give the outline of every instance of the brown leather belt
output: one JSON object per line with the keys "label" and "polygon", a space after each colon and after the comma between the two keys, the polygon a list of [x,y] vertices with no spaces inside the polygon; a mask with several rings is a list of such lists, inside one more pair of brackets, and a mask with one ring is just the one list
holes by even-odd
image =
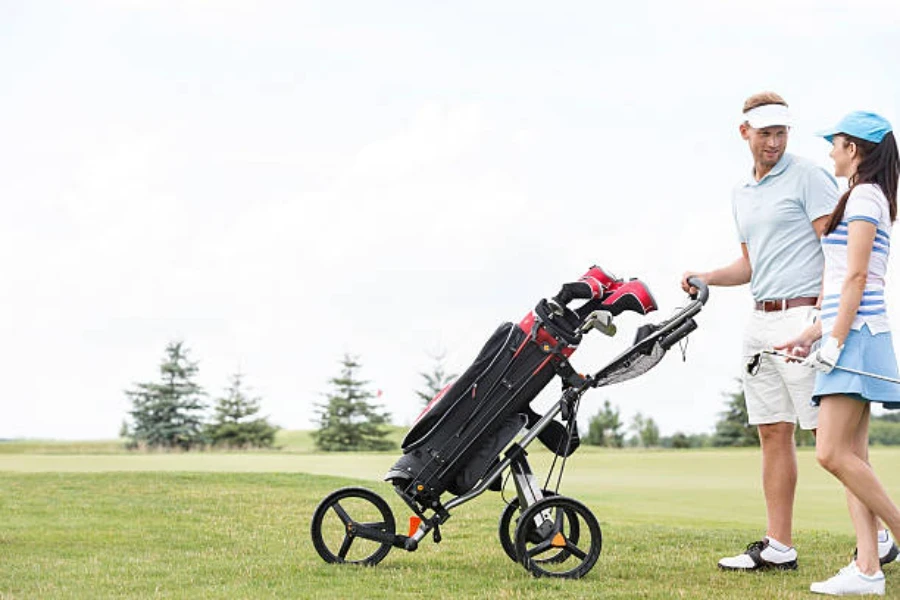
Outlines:
{"label": "brown leather belt", "polygon": [[795,298],[771,300],[755,301],[755,309],[766,312],[779,311],[802,306],[812,306],[816,305],[818,301],[818,297],[799,297]]}

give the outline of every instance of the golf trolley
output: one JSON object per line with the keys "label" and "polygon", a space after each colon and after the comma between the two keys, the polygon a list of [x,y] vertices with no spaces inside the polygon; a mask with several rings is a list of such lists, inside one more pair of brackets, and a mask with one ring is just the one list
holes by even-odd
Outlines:
{"label": "golf trolley", "polygon": [[[590,571],[598,559],[603,542],[599,521],[582,502],[557,494],[566,460],[580,444],[576,422],[580,399],[588,389],[619,383],[643,374],[657,364],[669,349],[698,327],[694,319],[708,299],[708,288],[696,278],[689,281],[699,291],[670,319],[638,328],[633,345],[594,374],[582,376],[567,361],[585,334],[594,328],[610,336],[617,332],[612,318],[627,310],[645,315],[658,307],[648,289],[639,279],[620,280],[595,266],[577,282],[565,284],[555,298],[542,300],[519,324],[505,323],[494,333],[471,366],[432,400],[407,434],[402,444],[403,454],[385,477],[412,511],[408,535],[398,534],[392,509],[384,499],[369,489],[357,487],[340,488],[322,500],[312,515],[311,534],[315,550],[326,562],[376,565],[395,547],[413,552],[429,533],[440,543],[442,526],[455,508],[490,490],[501,491],[504,472],[513,480],[517,494],[501,511],[499,526],[500,544],[509,558],[537,576],[580,578]],[[527,460],[526,448],[537,438],[555,454],[544,488],[539,484]],[[564,382],[561,397],[542,416],[530,408],[530,402],[557,374]],[[562,458],[554,489],[548,489],[558,458]],[[573,311],[567,305],[576,298],[587,302]],[[454,497],[442,501],[445,492]]]}

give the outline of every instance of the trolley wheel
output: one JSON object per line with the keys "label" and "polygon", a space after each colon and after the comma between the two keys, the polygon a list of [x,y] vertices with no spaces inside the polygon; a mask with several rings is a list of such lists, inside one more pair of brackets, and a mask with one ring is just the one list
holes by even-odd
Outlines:
{"label": "trolley wheel", "polygon": [[391,537],[395,535],[395,520],[390,507],[385,500],[375,493],[367,489],[359,487],[346,487],[333,492],[320,502],[313,514],[311,525],[311,535],[314,546],[319,555],[328,563],[342,563],[374,566],[384,559],[391,549],[393,545],[386,541],[367,539],[359,531],[360,526],[375,529]]}
{"label": "trolley wheel", "polygon": [[[588,508],[578,501],[562,496],[553,496],[543,499],[528,507],[521,515],[515,533],[515,550],[521,564],[536,577],[542,576],[574,579],[582,577],[591,570],[599,557],[602,545],[602,536],[598,521]],[[578,537],[573,539],[574,531],[578,531]]]}
{"label": "trolley wheel", "polygon": [[[505,506],[500,517],[498,530],[501,545],[507,556],[516,563],[520,562],[516,553],[514,539],[515,529],[519,521],[517,516],[520,511],[519,500],[517,496]],[[568,538],[573,540],[577,544],[579,537],[579,521],[573,516],[568,522],[571,528],[568,533]],[[557,554],[541,558],[537,562],[560,562],[565,560],[568,555],[568,550],[562,548]],[[557,496],[555,492],[548,490],[542,490],[543,497]]]}

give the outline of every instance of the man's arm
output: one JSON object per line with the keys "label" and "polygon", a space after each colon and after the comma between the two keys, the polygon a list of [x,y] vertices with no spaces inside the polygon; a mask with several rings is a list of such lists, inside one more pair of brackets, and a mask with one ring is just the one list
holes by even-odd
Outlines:
{"label": "man's arm", "polygon": [[[825,233],[825,230],[832,215],[824,215],[812,221],[811,224],[818,238],[822,238]],[[824,274],[823,272],[822,283],[816,306],[816,308],[821,308],[824,290]]]}
{"label": "man's arm", "polygon": [[812,221],[811,223],[818,238],[820,238],[824,235],[825,229],[830,219],[831,215],[824,215]]}
{"label": "man's arm", "polygon": [[695,277],[700,279],[708,285],[715,286],[733,286],[742,285],[750,282],[752,269],[746,244],[741,243],[742,256],[727,266],[708,272],[687,272],[683,275],[682,282],[682,288],[687,292],[691,292],[691,287],[687,282],[688,278]]}

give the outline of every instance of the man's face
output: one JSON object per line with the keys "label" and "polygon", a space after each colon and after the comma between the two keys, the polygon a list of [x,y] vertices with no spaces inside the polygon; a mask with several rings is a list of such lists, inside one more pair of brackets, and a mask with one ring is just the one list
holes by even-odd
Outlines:
{"label": "man's face", "polygon": [[788,128],[784,126],[773,126],[757,129],[744,122],[740,128],[743,139],[747,140],[756,165],[768,168],[773,168],[783,155],[786,149],[788,138]]}

